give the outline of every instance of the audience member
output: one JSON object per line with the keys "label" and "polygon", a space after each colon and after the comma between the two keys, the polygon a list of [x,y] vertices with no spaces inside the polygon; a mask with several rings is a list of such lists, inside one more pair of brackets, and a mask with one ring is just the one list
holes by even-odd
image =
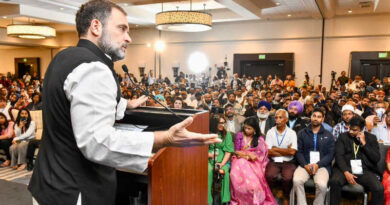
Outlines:
{"label": "audience member", "polygon": [[303,113],[303,105],[298,101],[293,101],[289,103],[288,108],[288,118],[289,116],[288,123],[288,127],[292,129],[297,133],[299,133],[299,131],[305,128],[309,123],[306,119],[301,117],[301,113]]}
{"label": "audience member", "polygon": [[336,141],[339,135],[345,132],[348,132],[350,127],[349,124],[350,119],[353,117],[354,117],[354,110],[353,106],[349,105],[344,105],[342,108],[342,120],[340,123],[336,124],[334,128],[333,129],[333,134],[335,141]]}
{"label": "audience member", "polygon": [[342,187],[346,184],[354,185],[359,184],[372,193],[372,204],[383,204],[384,196],[384,189],[380,181],[380,177],[383,173],[378,173],[378,169],[377,164],[380,158],[379,146],[375,136],[367,132],[363,132],[365,121],[359,116],[355,116],[349,120],[349,131],[347,132],[341,133],[336,142],[335,147],[335,166],[333,167],[332,174],[330,181],[330,204],[336,205],[340,204],[341,192]]}
{"label": "audience member", "polygon": [[234,133],[236,133],[241,130],[241,127],[242,123],[245,119],[245,118],[239,115],[236,115],[235,111],[232,104],[227,104],[225,107],[226,126],[226,130],[229,132]]}
{"label": "audience member", "polygon": [[298,148],[297,145],[297,136],[295,131],[286,126],[289,117],[287,111],[283,109],[276,110],[275,116],[276,126],[271,129],[267,132],[266,138],[266,142],[268,149],[268,155],[271,160],[268,165],[266,169],[266,176],[268,183],[272,188],[275,183],[280,173],[282,177],[283,197],[283,204],[286,205],[288,204],[290,191],[292,187],[292,182],[293,176],[296,166],[294,156]]}
{"label": "audience member", "polygon": [[242,132],[237,133],[234,144],[235,150],[234,156],[232,158],[232,164],[230,177],[231,181],[231,205],[250,204],[268,204],[276,205],[277,203],[273,196],[265,178],[265,170],[269,160],[267,156],[268,152],[267,147],[262,137],[260,137],[260,130],[257,122],[254,118],[249,118],[244,121],[244,126]]}
{"label": "audience member", "polygon": [[10,165],[11,156],[10,155],[9,149],[12,144],[12,142],[14,134],[14,122],[12,121],[8,121],[6,117],[7,116],[2,113],[0,113],[0,128],[1,132],[0,139],[0,149],[4,150],[6,158],[5,163],[4,161],[1,165],[1,167],[6,167]]}
{"label": "audience member", "polygon": [[[221,185],[221,203],[227,203],[231,200],[230,189],[230,179],[229,175],[230,169],[230,164],[228,163],[230,160],[231,154],[234,153],[234,145],[232,139],[231,133],[226,131],[224,126],[226,122],[225,117],[220,117],[217,125],[218,137],[222,139],[222,143],[217,143],[214,147],[214,144],[209,146],[209,150],[208,177],[209,181],[208,182],[208,204],[212,204],[213,200],[211,191],[212,187],[214,174],[215,171],[223,170],[223,177]],[[214,164],[214,160],[216,162],[214,166]],[[214,154],[216,158],[214,159]]]}
{"label": "audience member", "polygon": [[331,163],[333,159],[334,149],[334,142],[333,135],[322,126],[324,119],[324,114],[321,109],[317,108],[313,111],[311,118],[311,124],[298,133],[298,150],[296,156],[299,166],[295,171],[293,181],[294,185],[294,189],[297,195],[297,204],[302,205],[307,204],[306,201],[304,183],[312,177],[316,188],[314,205],[321,205],[325,203],[325,199],[329,177],[331,172]]}
{"label": "audience member", "polygon": [[260,101],[257,106],[257,112],[256,116],[251,117],[254,118],[257,120],[261,133],[265,136],[270,129],[274,126],[275,126],[275,120],[273,115],[270,115],[271,105],[271,104],[266,101]]}
{"label": "audience member", "polygon": [[12,146],[10,147],[11,163],[11,167],[14,169],[21,170],[25,169],[27,165],[26,160],[27,148],[29,140],[35,139],[35,122],[31,120],[30,112],[26,109],[21,109],[18,113],[15,123],[14,129],[16,137],[12,139]]}

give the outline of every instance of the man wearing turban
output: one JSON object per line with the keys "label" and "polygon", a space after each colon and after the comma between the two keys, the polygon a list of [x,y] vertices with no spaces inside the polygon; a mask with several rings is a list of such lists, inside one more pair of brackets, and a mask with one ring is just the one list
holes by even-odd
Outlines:
{"label": "man wearing turban", "polygon": [[259,101],[258,105],[257,106],[257,111],[256,116],[253,116],[253,119],[254,118],[258,121],[259,127],[263,137],[265,136],[269,129],[271,129],[274,125],[275,127],[275,120],[273,115],[270,115],[270,112],[272,108],[272,104],[266,101]]}
{"label": "man wearing turban", "polygon": [[302,118],[300,117],[303,112],[304,109],[303,106],[300,101],[291,101],[288,107],[289,120],[287,123],[288,127],[292,129],[297,133],[301,130],[305,128],[309,123],[309,122],[306,118]]}

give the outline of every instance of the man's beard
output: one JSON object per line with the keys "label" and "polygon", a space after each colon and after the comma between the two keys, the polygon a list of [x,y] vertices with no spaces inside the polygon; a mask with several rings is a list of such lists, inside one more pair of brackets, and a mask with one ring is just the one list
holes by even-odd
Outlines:
{"label": "man's beard", "polygon": [[294,114],[296,113],[289,112],[289,120],[295,120],[297,118],[298,114]]}
{"label": "man's beard", "polygon": [[257,112],[257,114],[258,118],[263,119],[267,119],[269,115],[269,112],[265,113],[261,113]]}
{"label": "man's beard", "polygon": [[122,52],[122,47],[126,47],[127,49],[127,43],[122,44],[119,46],[118,47],[111,43],[111,37],[106,30],[107,29],[103,29],[102,35],[100,39],[98,41],[98,45],[103,52],[111,57],[113,62],[124,59],[126,55],[126,54],[123,50]]}
{"label": "man's beard", "polygon": [[321,123],[315,122],[313,121],[311,122],[313,127],[317,127],[321,125]]}

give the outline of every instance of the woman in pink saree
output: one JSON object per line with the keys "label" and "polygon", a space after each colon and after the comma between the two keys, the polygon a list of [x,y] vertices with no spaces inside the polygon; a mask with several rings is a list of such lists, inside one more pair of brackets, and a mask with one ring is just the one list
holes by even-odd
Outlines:
{"label": "woman in pink saree", "polygon": [[274,198],[265,178],[265,169],[269,161],[267,157],[268,151],[267,147],[261,135],[258,123],[255,118],[247,118],[244,122],[243,132],[237,133],[235,141],[235,152],[232,161],[230,178],[231,182],[231,205],[277,205],[275,198]]}

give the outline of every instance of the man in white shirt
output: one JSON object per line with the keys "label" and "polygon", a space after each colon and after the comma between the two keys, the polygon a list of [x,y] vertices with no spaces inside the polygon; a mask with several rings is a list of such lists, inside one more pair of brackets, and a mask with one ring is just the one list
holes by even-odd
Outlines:
{"label": "man in white shirt", "polygon": [[239,115],[236,115],[235,110],[231,104],[227,104],[224,108],[225,109],[226,125],[226,130],[232,133],[236,133],[240,131],[241,131],[242,124],[245,119],[245,118]]}
{"label": "man in white shirt", "polygon": [[103,0],[93,0],[82,5],[76,15],[76,26],[80,39],[78,45],[61,51],[51,62],[46,72],[43,90],[43,104],[43,118],[45,123],[40,151],[34,171],[28,188],[34,197],[33,204],[47,205],[52,204],[60,205],[77,204],[83,204],[106,205],[115,203],[116,175],[115,168],[121,168],[141,172],[145,170],[153,150],[168,146],[183,146],[204,145],[221,141],[217,139],[217,135],[206,135],[190,132],[184,129],[192,123],[191,117],[173,126],[168,131],[144,132],[123,130],[114,126],[115,120],[123,119],[126,108],[133,109],[146,101],[147,97],[143,96],[136,100],[129,101],[121,97],[119,83],[113,68],[113,62],[123,59],[126,55],[127,46],[131,41],[126,13],[121,7],[109,1]]}
{"label": "man in white shirt", "polygon": [[266,171],[266,178],[271,187],[275,183],[280,173],[282,175],[282,179],[283,195],[284,195],[283,202],[284,205],[288,205],[290,191],[292,187],[292,181],[294,172],[296,168],[295,162],[293,160],[295,154],[297,150],[297,136],[294,130],[290,129],[287,125],[288,117],[288,112],[283,109],[278,109],[275,114],[275,118],[276,126],[271,129],[267,132],[266,139],[266,143],[268,147],[268,155],[271,160],[267,166]]}

